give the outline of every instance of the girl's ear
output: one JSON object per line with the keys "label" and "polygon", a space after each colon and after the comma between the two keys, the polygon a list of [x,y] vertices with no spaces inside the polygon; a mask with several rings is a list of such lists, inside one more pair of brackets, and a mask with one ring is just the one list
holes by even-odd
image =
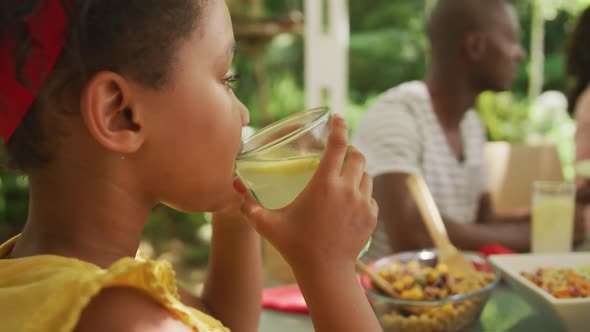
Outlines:
{"label": "girl's ear", "polygon": [[90,133],[99,144],[114,152],[123,153],[132,153],[137,151],[145,140],[142,122],[143,120],[140,110],[134,108],[132,102],[132,93],[128,82],[121,76],[112,72],[106,71],[97,73],[86,85],[82,93],[80,106],[83,119]]}

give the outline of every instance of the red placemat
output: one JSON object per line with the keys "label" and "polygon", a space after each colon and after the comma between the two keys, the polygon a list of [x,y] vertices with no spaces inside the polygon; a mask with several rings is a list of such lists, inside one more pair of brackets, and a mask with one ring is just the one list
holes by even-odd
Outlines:
{"label": "red placemat", "polygon": [[266,309],[296,313],[306,314],[309,312],[301,291],[297,285],[286,286],[269,288],[264,289],[262,295],[262,307]]}
{"label": "red placemat", "polygon": [[514,254],[515,252],[510,249],[498,244],[494,243],[492,243],[479,248],[478,252],[479,252],[485,256],[504,254]]}

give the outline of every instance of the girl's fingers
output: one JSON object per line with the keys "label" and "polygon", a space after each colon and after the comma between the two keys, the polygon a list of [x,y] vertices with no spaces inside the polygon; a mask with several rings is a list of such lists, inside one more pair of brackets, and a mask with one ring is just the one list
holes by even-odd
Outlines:
{"label": "girl's fingers", "polygon": [[379,206],[377,202],[374,198],[371,197],[369,203],[372,215],[375,219],[375,221],[378,217],[379,211]]}
{"label": "girl's fingers", "polygon": [[257,202],[249,191],[237,176],[234,180],[234,188],[237,193],[243,197],[243,201],[240,208],[242,214],[248,223],[261,235],[265,237],[272,236],[274,220],[276,219],[277,211],[271,211],[266,209]]}
{"label": "girl's fingers", "polygon": [[331,120],[331,126],[326,149],[316,172],[316,176],[321,178],[324,177],[339,177],[346,154],[348,144],[346,123],[342,117],[338,115],[334,115]]}
{"label": "girl's fingers", "polygon": [[354,188],[359,187],[363,178],[364,174],[365,164],[365,158],[360,151],[358,151],[354,146],[349,146],[345,161],[343,166],[342,173],[343,177],[347,183],[351,183]]}
{"label": "girl's fingers", "polygon": [[373,178],[365,172],[364,172],[359,186],[359,190],[363,195],[371,197],[373,193]]}

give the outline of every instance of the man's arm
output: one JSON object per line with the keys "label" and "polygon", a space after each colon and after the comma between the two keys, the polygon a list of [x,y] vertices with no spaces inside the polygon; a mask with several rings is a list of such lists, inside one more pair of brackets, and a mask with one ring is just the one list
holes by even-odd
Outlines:
{"label": "man's arm", "polygon": [[516,210],[512,212],[499,214],[495,213],[492,202],[491,195],[488,193],[484,193],[480,198],[479,206],[478,211],[476,222],[479,223],[515,223],[530,222],[531,216],[530,209],[526,208]]}
{"label": "man's arm", "polygon": [[[380,205],[380,218],[384,225],[393,251],[415,250],[434,246],[422,221],[421,217],[406,183],[409,174],[399,173],[391,173],[375,177],[375,184],[374,197]],[[497,243],[518,251],[527,251],[530,246],[530,228],[529,223],[485,223],[463,224],[444,218],[445,224],[451,240],[457,247],[466,250],[475,250],[484,245],[491,243]]]}
{"label": "man's arm", "polygon": [[378,176],[374,179],[374,197],[380,207],[379,220],[383,223],[393,252],[420,249],[429,247],[433,244],[421,219],[420,215],[409,190],[406,184],[407,174],[399,173],[391,173]]}

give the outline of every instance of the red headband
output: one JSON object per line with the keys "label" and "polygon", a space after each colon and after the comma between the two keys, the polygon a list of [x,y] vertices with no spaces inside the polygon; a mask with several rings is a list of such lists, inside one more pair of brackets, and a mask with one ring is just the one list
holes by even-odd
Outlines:
{"label": "red headband", "polygon": [[30,49],[22,67],[22,75],[29,84],[25,85],[15,78],[17,72],[15,52],[18,43],[7,37],[0,41],[0,135],[6,143],[10,138],[33,103],[38,93],[54,66],[63,48],[65,39],[64,32],[69,21],[61,0],[46,0],[41,3],[39,10],[26,19],[26,27],[31,39]]}

